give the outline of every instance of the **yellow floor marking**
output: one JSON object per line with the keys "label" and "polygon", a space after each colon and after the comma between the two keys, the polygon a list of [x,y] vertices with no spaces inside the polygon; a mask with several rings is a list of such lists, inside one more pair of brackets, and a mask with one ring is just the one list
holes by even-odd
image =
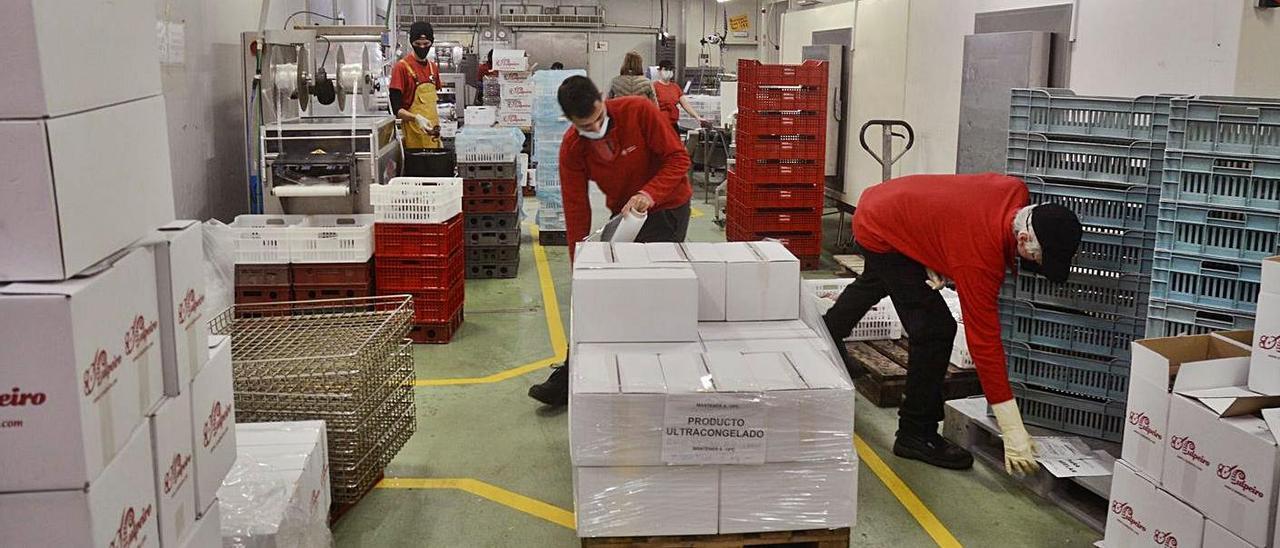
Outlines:
{"label": "yellow floor marking", "polygon": [[705,215],[701,210],[696,207],[691,207],[690,212],[690,219],[696,219],[702,217]]}
{"label": "yellow floor marking", "polygon": [[961,547],[960,543],[915,494],[860,436],[855,435],[855,447],[860,459],[874,473],[916,520],[937,545],[944,548]]}
{"label": "yellow floor marking", "polygon": [[575,517],[572,512],[544,502],[471,478],[385,478],[376,487],[383,489],[454,489],[466,492],[542,519],[569,529],[575,529]]}
{"label": "yellow floor marking", "polygon": [[531,232],[533,250],[539,281],[546,323],[553,352],[553,356],[483,377],[473,377],[422,379],[415,381],[416,387],[481,384],[501,382],[516,377],[541,370],[564,361],[566,356],[567,342],[563,326],[553,279],[551,275],[545,249],[540,244],[538,226],[528,223]]}

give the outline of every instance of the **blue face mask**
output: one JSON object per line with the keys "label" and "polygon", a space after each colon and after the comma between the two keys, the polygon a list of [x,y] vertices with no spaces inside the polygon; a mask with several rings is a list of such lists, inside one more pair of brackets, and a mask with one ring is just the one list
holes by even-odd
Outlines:
{"label": "blue face mask", "polygon": [[609,118],[606,110],[602,116],[600,129],[597,131],[585,131],[579,128],[575,128],[579,135],[584,138],[592,140],[596,140],[603,139],[607,131],[609,124]]}

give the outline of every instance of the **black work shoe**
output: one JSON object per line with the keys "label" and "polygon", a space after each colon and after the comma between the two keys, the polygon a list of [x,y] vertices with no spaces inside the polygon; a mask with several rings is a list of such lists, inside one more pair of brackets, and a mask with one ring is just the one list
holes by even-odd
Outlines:
{"label": "black work shoe", "polygon": [[542,383],[529,387],[528,396],[548,406],[559,407],[567,405],[569,396],[569,380],[567,367],[561,365],[554,368],[548,379]]}
{"label": "black work shoe", "polygon": [[973,464],[973,457],[968,451],[952,443],[936,433],[931,436],[921,436],[898,434],[893,449],[894,454],[902,458],[917,460],[935,466],[948,469],[962,470],[971,468]]}

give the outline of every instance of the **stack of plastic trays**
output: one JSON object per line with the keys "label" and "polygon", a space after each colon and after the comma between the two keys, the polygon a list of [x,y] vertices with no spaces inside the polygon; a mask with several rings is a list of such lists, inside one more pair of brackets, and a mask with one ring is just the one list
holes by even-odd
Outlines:
{"label": "stack of plastic trays", "polygon": [[557,100],[557,91],[563,81],[572,76],[586,76],[585,70],[539,70],[530,77],[535,85],[535,95],[533,103],[533,151],[532,162],[537,169],[536,194],[539,204],[536,221],[540,230],[546,232],[561,232],[566,230],[559,176],[559,151],[565,133],[570,130],[571,124],[564,116]]}
{"label": "stack of plastic trays", "polygon": [[1011,99],[1007,173],[1025,180],[1033,204],[1058,203],[1077,213],[1085,231],[1067,284],[1055,284],[1036,274],[1020,270],[1005,281],[1001,297],[1001,312],[1010,381],[1028,423],[1119,442],[1127,392],[1130,342],[1144,336],[1149,304],[1164,147],[1169,125],[1170,96],[1128,98],[1079,96],[1062,89],[1013,89]]}
{"label": "stack of plastic trays", "polygon": [[766,65],[754,60],[739,60],[739,82],[736,168],[729,173],[726,236],[731,241],[748,241],[772,238],[781,240],[806,269],[816,268],[821,251],[821,223],[824,194],[827,80],[828,63],[821,61],[808,61],[800,65]]}

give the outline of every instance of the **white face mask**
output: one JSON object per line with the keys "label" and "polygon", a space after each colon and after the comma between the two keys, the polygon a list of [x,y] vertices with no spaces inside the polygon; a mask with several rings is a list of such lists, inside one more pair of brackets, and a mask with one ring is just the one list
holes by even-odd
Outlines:
{"label": "white face mask", "polygon": [[575,129],[581,137],[593,140],[598,140],[604,138],[609,125],[609,118],[606,110],[602,115],[601,126],[598,131],[585,131],[579,128],[575,127]]}
{"label": "white face mask", "polygon": [[669,70],[659,70],[659,76],[662,80],[666,81],[670,81],[674,76],[674,72]]}

